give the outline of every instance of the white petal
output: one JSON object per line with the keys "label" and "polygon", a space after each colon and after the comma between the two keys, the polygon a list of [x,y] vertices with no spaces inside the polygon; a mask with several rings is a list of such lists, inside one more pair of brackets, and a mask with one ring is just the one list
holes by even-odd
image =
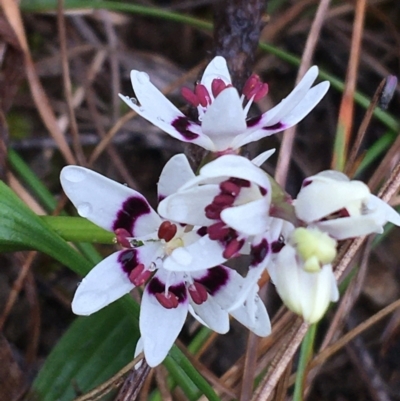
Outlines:
{"label": "white petal", "polygon": [[62,169],[60,179],[63,189],[76,208],[79,214],[101,227],[109,231],[113,231],[117,228],[125,228],[134,236],[146,235],[157,230],[161,220],[157,214],[151,207],[145,198],[139,193],[125,186],[107,178],[91,170],[77,166],[67,166]]}
{"label": "white petal", "polygon": [[278,123],[281,121],[282,117],[286,115],[296,107],[304,98],[314,82],[318,75],[318,66],[312,66],[307,72],[299,83],[289,95],[285,98],[276,106],[268,111],[263,117],[263,121],[262,125],[265,126],[268,124],[270,126]]}
{"label": "white petal", "polygon": [[211,87],[212,81],[218,78],[223,80],[227,84],[231,84],[231,80],[229,70],[228,71],[226,60],[220,56],[215,56],[210,62],[207,66],[204,72],[201,80],[201,84],[205,85],[211,95],[212,94]]}
{"label": "white petal", "polygon": [[237,294],[243,290],[245,279],[241,276],[236,271],[225,266],[219,266],[209,271],[209,277],[200,277],[204,273],[198,272],[198,277],[194,274],[191,275],[205,286],[214,285],[212,289],[212,295],[214,299],[223,309],[227,311],[240,322],[258,335],[265,336],[269,334],[271,330],[269,318],[264,305],[253,290],[257,291],[258,286],[246,292],[252,294],[245,300],[247,305],[239,305],[235,310],[230,310],[237,300]]}
{"label": "white petal", "polygon": [[191,271],[189,272],[207,269],[219,265],[227,260],[222,255],[224,248],[218,241],[210,240],[208,234],[188,246],[177,248],[173,251],[171,255],[164,260],[164,269],[172,271]]}
{"label": "white petal", "polygon": [[223,151],[230,148],[231,143],[234,137],[246,130],[245,115],[239,95],[236,89],[232,87],[230,87],[223,90],[207,109],[202,121],[202,129],[204,134],[211,138],[215,146],[215,150]]}
{"label": "white petal", "polygon": [[277,263],[272,269],[268,268],[273,279],[278,293],[287,307],[304,318],[308,323],[313,323],[321,319],[329,305],[330,301],[336,301],[338,298],[338,293],[336,281],[332,271],[331,265],[326,265],[318,272],[310,273],[305,271],[297,262],[295,249],[287,244],[280,252],[277,257]]}
{"label": "white petal", "polygon": [[400,216],[398,212],[385,202],[376,196],[375,195],[371,195],[368,201],[367,206],[371,211],[379,211],[381,218],[381,222],[383,226],[386,222],[390,222],[397,226],[400,226]]}
{"label": "white petal", "polygon": [[270,183],[268,177],[264,171],[255,165],[249,160],[241,156],[233,155],[224,155],[205,165],[200,171],[200,175],[208,178],[219,177],[235,177],[251,181],[268,190],[270,189]]}
{"label": "white petal", "polygon": [[[252,292],[251,292],[246,300],[246,304],[241,306],[234,310],[231,310],[230,313],[233,317],[254,333],[259,336],[264,337],[268,336],[271,332],[271,324],[268,313],[263,302],[261,301],[260,297]],[[254,289],[258,289],[258,285],[257,287]]]}
{"label": "white petal", "polygon": [[90,315],[108,305],[131,291],[135,286],[130,282],[127,274],[123,269],[119,259],[120,255],[125,251],[120,251],[111,255],[96,265],[82,281],[79,285],[72,301],[72,309],[75,314],[80,315]]}
{"label": "white petal", "polygon": [[[269,121],[272,109],[263,115],[257,123],[251,126],[242,134],[236,137],[232,144],[232,148],[235,149],[239,148],[249,143],[260,140],[260,139],[285,130],[297,124],[307,116],[321,100],[329,88],[329,83],[325,81],[308,90],[301,102],[298,103],[294,108],[282,109],[279,110],[279,114],[272,119],[273,123]],[[275,122],[276,117],[280,117],[280,121]]]}
{"label": "white petal", "polygon": [[195,314],[194,315],[197,319],[197,316],[210,328],[214,331],[220,334],[226,334],[229,330],[229,313],[223,310],[220,306],[213,298],[211,295],[208,295],[207,301],[199,305],[191,301],[191,306]]}
{"label": "white petal", "polygon": [[[147,362],[150,367],[154,367],[158,365],[164,360],[175,341],[184,324],[186,318],[188,307],[188,299],[180,303],[177,308],[167,309],[162,306],[157,300],[155,296],[149,290],[149,285],[147,285],[142,298],[139,324],[144,348],[145,357]],[[165,284],[165,279],[159,270],[154,277],[160,277]],[[180,282],[177,278],[169,284],[174,285]]]}
{"label": "white petal", "polygon": [[321,83],[310,89],[301,101],[290,113],[286,113],[281,120],[282,123],[288,127],[290,127],[296,124],[301,121],[304,117],[308,115],[321,100],[324,97],[328,90],[330,85],[329,82],[326,81]]}
{"label": "white petal", "polygon": [[227,224],[227,225],[243,234],[250,235],[257,235],[267,230],[269,221],[269,217],[268,215],[270,204],[266,198],[262,198],[243,205],[231,207],[226,209],[221,212],[221,220]]}
{"label": "white petal", "polygon": [[[140,337],[138,340],[138,341],[135,348],[134,357],[135,358],[141,353],[144,351],[142,338]],[[135,370],[136,370],[140,368],[142,364],[143,360],[141,360],[134,366]]]}
{"label": "white petal", "polygon": [[294,204],[297,217],[308,223],[318,220],[333,213],[358,203],[361,214],[361,204],[369,199],[370,193],[369,188],[362,181],[350,181],[348,182],[314,176],[310,184],[301,189]]}
{"label": "white petal", "polygon": [[318,227],[321,231],[328,233],[332,237],[338,240],[348,239],[371,234],[374,233],[382,233],[383,231],[382,224],[379,224],[373,216],[369,215],[365,215],[361,216],[347,217],[317,222],[314,226]]}
{"label": "white petal", "polygon": [[158,207],[158,213],[163,217],[177,222],[199,226],[207,226],[213,223],[213,220],[208,219],[205,214],[205,207],[212,203],[214,197],[219,194],[220,190],[218,185],[203,185],[205,186],[198,187],[184,191],[181,191],[168,197],[161,201]]}
{"label": "white petal", "polygon": [[[119,95],[122,100],[137,113],[141,116],[173,137],[185,142],[191,142],[210,150],[213,150],[213,145],[209,138],[203,135],[200,126],[194,122],[192,122],[181,112],[151,83],[148,75],[144,72],[133,70],[131,72],[131,82],[137,98],[140,104],[139,105],[134,102],[128,96]],[[176,121],[180,121],[182,125],[187,127],[185,129],[181,128],[177,129]]]}
{"label": "white petal", "polygon": [[160,177],[158,184],[158,196],[160,200],[174,193],[184,184],[195,177],[195,175],[190,166],[189,162],[187,158],[184,154],[179,154],[174,156],[167,162],[162,171]]}
{"label": "white petal", "polygon": [[266,161],[275,153],[276,149],[271,149],[264,152],[263,152],[253,159],[252,158],[252,163],[259,167]]}
{"label": "white petal", "polygon": [[338,291],[336,281],[332,271],[331,265],[324,265],[320,272],[310,273],[303,271],[301,272],[304,292],[302,300],[302,313],[304,320],[310,323],[314,323],[321,319],[325,313],[331,301],[336,301],[338,298]]}

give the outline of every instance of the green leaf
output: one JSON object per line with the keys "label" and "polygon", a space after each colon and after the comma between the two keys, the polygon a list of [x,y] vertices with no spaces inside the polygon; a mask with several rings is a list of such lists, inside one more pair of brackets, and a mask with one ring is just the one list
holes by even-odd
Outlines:
{"label": "green leaf", "polygon": [[78,253],[61,238],[57,233],[53,231],[34,213],[30,210],[4,182],[0,182],[0,245],[3,250],[13,250],[18,248],[27,249],[34,249],[46,253],[67,266],[74,271],[83,275],[87,273],[93,265]]}
{"label": "green leaf", "polygon": [[43,223],[56,232],[64,239],[67,241],[78,242],[88,242],[108,244],[115,244],[115,234],[107,231],[84,218],[79,217],[59,216],[40,216]]}
{"label": "green leaf", "polygon": [[49,356],[33,384],[33,398],[42,401],[70,401],[78,396],[76,390],[85,393],[108,379],[133,359],[134,352],[139,333],[137,322],[132,314],[124,313],[124,300],[121,300],[90,316],[77,318]]}

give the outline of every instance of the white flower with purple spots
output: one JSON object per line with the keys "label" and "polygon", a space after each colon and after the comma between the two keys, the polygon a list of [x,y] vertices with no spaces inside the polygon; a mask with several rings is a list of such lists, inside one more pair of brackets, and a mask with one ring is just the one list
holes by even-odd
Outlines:
{"label": "white flower with purple spots", "polygon": [[[271,183],[266,173],[254,163],[261,164],[273,152],[267,151],[252,161],[237,155],[223,155],[202,167],[198,175],[179,188],[177,192],[160,202],[158,209],[159,214],[165,218],[195,226],[202,226],[201,232],[223,247],[222,258],[229,259],[244,254],[250,254],[249,270],[246,276],[242,291],[238,292],[236,298],[237,303],[233,304],[232,309],[241,304],[248,295],[249,290],[255,285],[270,261],[275,249],[281,248],[280,241],[281,233],[285,225],[283,220],[275,218],[269,216],[271,201]],[[196,265],[188,265],[185,270],[196,271]],[[165,263],[165,269],[172,269]]]}
{"label": "white flower with purple spots", "polygon": [[[234,293],[242,288],[244,279],[231,269],[218,265],[223,261],[222,246],[204,236],[199,235],[192,227],[176,224],[160,218],[141,194],[85,168],[69,165],[62,170],[61,182],[65,192],[77,209],[79,214],[107,230],[115,232],[117,240],[125,249],[114,253],[95,266],[80,284],[73,299],[72,308],[76,314],[90,315],[131,291],[134,287],[147,283],[143,295],[140,319],[140,328],[146,359],[151,367],[162,362],[183,326],[188,310],[197,318],[217,332],[224,333],[229,329],[228,311]],[[168,162],[161,175],[158,190],[160,199],[167,197],[186,181],[195,178],[184,155],[177,155]],[[270,331],[269,319],[264,306],[257,297],[251,296],[231,314],[259,335],[267,335]],[[195,273],[189,273],[180,265],[182,261],[197,267]],[[177,266],[177,272],[163,269],[166,263],[171,269]]]}
{"label": "white flower with purple spots", "polygon": [[367,235],[373,233],[382,233],[384,225],[388,222],[400,226],[400,215],[386,203],[371,193],[367,185],[360,181],[350,179],[341,172],[329,170],[319,173],[304,180],[302,187],[296,199],[293,203],[297,217],[309,225],[313,225],[338,240]]}
{"label": "white flower with purple spots", "polygon": [[210,62],[205,70],[200,83],[196,85],[194,91],[184,87],[181,94],[192,106],[197,107],[198,115],[198,120],[192,120],[186,116],[178,109],[151,83],[148,75],[144,72],[131,70],[131,79],[136,99],[120,95],[121,99],[140,115],[173,137],[182,141],[192,143],[202,147],[209,151],[221,153],[234,151],[242,146],[286,129],[298,123],[318,104],[329,88],[329,83],[325,81],[315,86],[311,87],[318,75],[318,68],[314,66],[310,68],[301,81],[291,93],[276,106],[260,116],[247,118],[247,114],[253,101],[259,100],[268,93],[268,86],[262,83],[257,75],[252,75],[246,83],[241,96],[232,85],[230,76],[225,59],[218,55]]}

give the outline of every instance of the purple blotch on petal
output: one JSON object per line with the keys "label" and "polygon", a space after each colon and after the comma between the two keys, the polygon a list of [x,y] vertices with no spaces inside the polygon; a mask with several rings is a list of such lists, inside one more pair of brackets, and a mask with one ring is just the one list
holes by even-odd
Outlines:
{"label": "purple blotch on petal", "polygon": [[196,279],[196,281],[202,284],[206,288],[208,293],[212,295],[214,294],[229,281],[229,273],[224,267],[220,266],[215,267],[208,270],[206,275],[199,279]]}
{"label": "purple blotch on petal", "polygon": [[121,209],[117,212],[117,217],[113,224],[113,231],[119,228],[123,228],[133,235],[134,227],[136,220],[143,215],[150,213],[150,208],[146,200],[138,197],[131,197],[126,200],[122,205]]}
{"label": "purple blotch on petal", "polygon": [[[146,289],[150,294],[154,295],[158,293],[161,293],[165,292],[165,284],[160,281],[157,277],[153,277],[149,282],[146,288]],[[180,303],[184,302],[187,298],[187,291],[185,286],[184,283],[181,283],[176,285],[168,287],[168,291],[172,293],[178,298],[179,302]]]}
{"label": "purple blotch on petal", "polygon": [[279,122],[273,125],[269,126],[267,126],[263,127],[264,130],[282,130],[286,127],[285,126],[283,123]]}
{"label": "purple blotch on petal", "polygon": [[187,117],[183,117],[181,116],[172,121],[171,125],[187,140],[192,140],[197,139],[199,135],[192,132],[187,128],[194,122],[190,121]]}
{"label": "purple blotch on petal", "polygon": [[140,263],[137,259],[137,254],[136,250],[127,250],[121,252],[118,257],[118,261],[122,267],[123,271],[129,275],[132,270]]}
{"label": "purple blotch on petal", "polygon": [[258,124],[262,117],[262,115],[257,115],[259,116],[252,117],[250,118],[246,121],[247,127],[252,127]]}
{"label": "purple blotch on petal", "polygon": [[260,264],[265,258],[268,255],[269,251],[269,246],[268,241],[264,238],[261,242],[260,244],[251,247],[251,254],[252,258],[251,262],[251,266],[256,266]]}
{"label": "purple blotch on petal", "polygon": [[273,253],[279,253],[281,250],[285,245],[285,241],[283,237],[284,236],[280,236],[277,241],[272,242],[271,245],[271,249]]}

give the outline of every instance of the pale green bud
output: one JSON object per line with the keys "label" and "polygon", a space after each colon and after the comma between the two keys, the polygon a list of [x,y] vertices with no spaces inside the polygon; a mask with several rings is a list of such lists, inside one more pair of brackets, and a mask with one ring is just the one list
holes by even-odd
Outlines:
{"label": "pale green bud", "polygon": [[315,228],[305,228],[301,227],[294,230],[289,241],[296,247],[298,254],[304,262],[304,270],[308,272],[316,272],[320,270],[323,265],[330,264],[336,256],[336,250],[337,242],[327,234]]}

